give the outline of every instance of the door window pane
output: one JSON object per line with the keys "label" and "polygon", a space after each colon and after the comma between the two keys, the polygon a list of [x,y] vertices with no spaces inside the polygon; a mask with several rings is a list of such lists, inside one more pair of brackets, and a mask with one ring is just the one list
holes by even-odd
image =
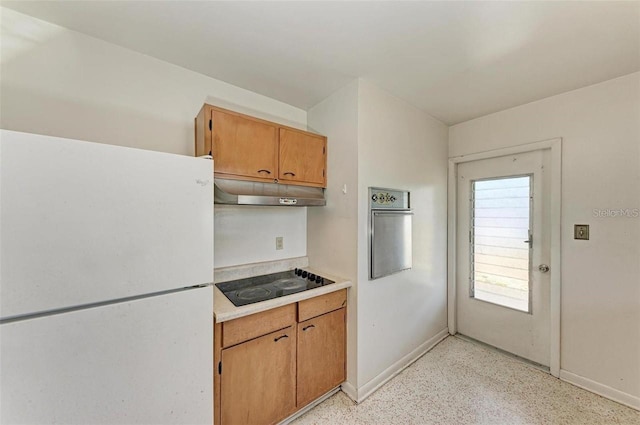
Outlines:
{"label": "door window pane", "polygon": [[519,176],[504,178],[472,181],[470,250],[471,254],[471,275],[470,295],[474,298],[526,312],[530,312],[530,251],[529,238],[531,226],[531,196],[532,176]]}

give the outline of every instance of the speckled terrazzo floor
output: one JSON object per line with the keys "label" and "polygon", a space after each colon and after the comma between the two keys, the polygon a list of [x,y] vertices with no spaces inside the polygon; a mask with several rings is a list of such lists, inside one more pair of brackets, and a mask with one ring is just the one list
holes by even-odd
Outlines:
{"label": "speckled terrazzo floor", "polygon": [[519,361],[482,346],[454,337],[449,337],[357,406],[341,391],[291,423],[297,425],[320,424],[385,424],[532,424],[539,425],[640,424],[640,412],[616,403],[557,379],[546,373]]}

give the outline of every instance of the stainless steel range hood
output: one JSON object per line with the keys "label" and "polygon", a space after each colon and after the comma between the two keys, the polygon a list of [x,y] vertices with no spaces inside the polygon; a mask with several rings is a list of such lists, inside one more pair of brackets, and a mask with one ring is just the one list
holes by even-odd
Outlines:
{"label": "stainless steel range hood", "polygon": [[270,183],[262,183],[247,181],[215,178],[214,195],[214,203],[219,204],[242,205],[299,206],[322,206],[326,205],[323,188],[289,185]]}

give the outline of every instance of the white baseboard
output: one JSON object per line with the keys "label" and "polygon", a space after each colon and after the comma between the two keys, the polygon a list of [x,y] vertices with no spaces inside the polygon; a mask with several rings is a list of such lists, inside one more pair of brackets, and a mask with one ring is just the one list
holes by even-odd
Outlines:
{"label": "white baseboard", "polygon": [[560,372],[560,379],[579,387],[637,410],[640,410],[640,398],[589,379],[561,369]]}
{"label": "white baseboard", "polygon": [[448,329],[445,328],[411,352],[393,364],[383,372],[361,387],[356,390],[351,385],[348,391],[343,383],[343,391],[357,403],[361,403],[383,385],[397,375],[449,335]]}
{"label": "white baseboard", "polygon": [[349,381],[345,382],[341,385],[341,390],[352,400],[357,403],[358,403],[357,398],[358,400],[357,394],[357,390]]}

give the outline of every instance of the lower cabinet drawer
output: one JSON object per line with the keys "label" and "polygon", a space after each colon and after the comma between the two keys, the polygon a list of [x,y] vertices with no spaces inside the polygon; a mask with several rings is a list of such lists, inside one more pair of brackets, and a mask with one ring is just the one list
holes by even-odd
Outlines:
{"label": "lower cabinet drawer", "polygon": [[291,304],[232,320],[222,323],[222,346],[227,347],[249,340],[286,327],[292,325],[296,322],[296,304]]}
{"label": "lower cabinet drawer", "polygon": [[346,354],[345,307],[297,324],[297,409],[302,407],[344,382],[346,378],[346,364],[345,360]]}
{"label": "lower cabinet drawer", "polygon": [[347,298],[347,289],[344,289],[333,292],[298,302],[298,323],[309,319],[346,306]]}
{"label": "lower cabinet drawer", "polygon": [[293,326],[223,350],[221,356],[221,425],[255,424],[260,425],[267,425],[276,423],[293,413],[296,409],[296,330]]}

